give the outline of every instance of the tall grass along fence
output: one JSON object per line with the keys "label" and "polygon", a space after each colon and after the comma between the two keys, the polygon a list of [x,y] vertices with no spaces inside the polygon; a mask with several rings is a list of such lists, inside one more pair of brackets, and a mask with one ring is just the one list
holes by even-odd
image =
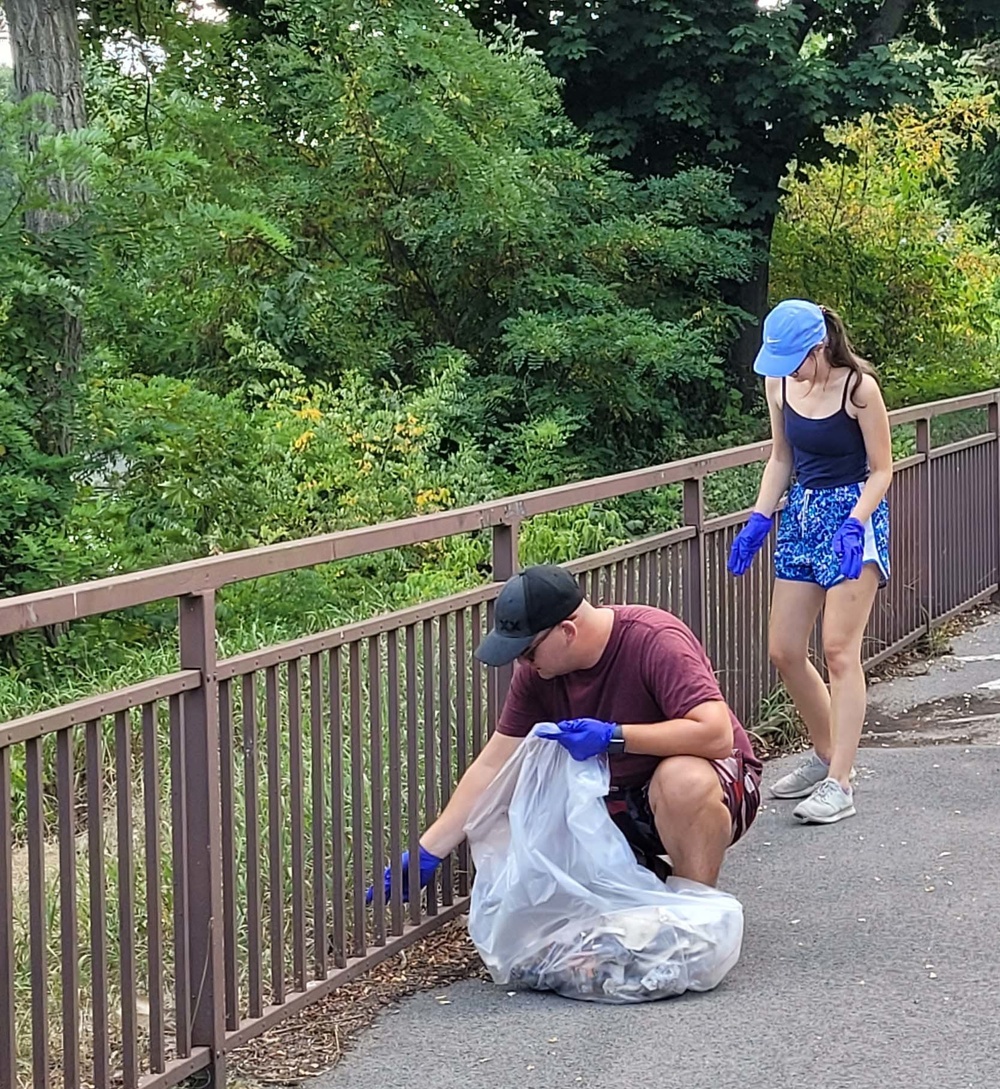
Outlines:
{"label": "tall grass along fence", "polygon": [[[422,898],[365,904],[365,887],[389,863],[398,871],[400,853],[448,801],[455,782],[484,743],[509,680],[509,670],[485,671],[471,655],[488,628],[498,586],[517,566],[519,526],[535,515],[672,484],[682,489],[682,526],[569,564],[595,602],[651,602],[679,614],[705,641],[727,697],[748,725],[774,682],[765,651],[771,559],[767,551],[741,581],[726,575],[726,556],[744,513],[708,517],[703,494],[707,478],[766,458],[764,443],[459,510],[122,576],[0,602],[0,636],[176,597],[179,611],[179,667],[170,674],[0,725],[0,1089],[120,1085],[167,1089],[200,1070],[209,1084],[224,1085],[227,1053],[454,916],[466,906],[470,880],[469,857],[458,850]],[[997,589],[1000,572],[1000,390],[894,412],[901,456],[891,490],[893,579],[878,600],[864,651],[876,663]],[[216,659],[215,591],[232,582],[483,530],[492,534],[493,582],[450,597],[229,659]],[[961,412],[967,437],[935,447],[930,433]]]}

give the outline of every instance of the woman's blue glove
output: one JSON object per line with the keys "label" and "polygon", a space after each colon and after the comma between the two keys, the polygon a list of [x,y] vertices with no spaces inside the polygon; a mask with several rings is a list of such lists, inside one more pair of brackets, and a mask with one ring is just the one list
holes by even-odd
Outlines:
{"label": "woman's blue glove", "polygon": [[732,575],[741,576],[749,568],[754,557],[764,544],[773,526],[773,519],[754,511],[751,515],[746,525],[736,537],[732,545],[727,566]]}
{"label": "woman's blue glove", "polygon": [[594,756],[607,752],[610,745],[615,724],[591,718],[580,718],[576,719],[563,720],[556,724],[541,724],[535,732],[537,736],[556,741],[562,745],[575,760],[582,761]]}
{"label": "woman's blue glove", "polygon": [[857,518],[849,517],[834,536],[832,543],[833,552],[841,561],[841,574],[847,579],[858,579],[862,571],[865,533],[865,527]]}
{"label": "woman's blue glove", "polygon": [[[420,845],[419,855],[420,888],[423,889],[431,880],[438,867],[442,864],[443,860],[432,854]],[[401,859],[402,897],[403,902],[409,902],[409,851],[404,851]],[[391,897],[391,867],[386,867],[384,874],[384,891],[386,903]],[[366,894],[366,903],[371,904],[374,896],[374,888],[370,886]]]}

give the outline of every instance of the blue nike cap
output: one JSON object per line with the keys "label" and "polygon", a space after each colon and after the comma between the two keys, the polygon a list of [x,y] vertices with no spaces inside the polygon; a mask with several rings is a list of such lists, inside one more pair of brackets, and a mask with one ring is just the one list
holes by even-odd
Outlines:
{"label": "blue nike cap", "polygon": [[798,299],[787,299],[774,306],[763,322],[763,342],[754,363],[754,372],[769,377],[787,377],[796,371],[810,351],[826,339],[826,322],[821,307],[809,301]]}

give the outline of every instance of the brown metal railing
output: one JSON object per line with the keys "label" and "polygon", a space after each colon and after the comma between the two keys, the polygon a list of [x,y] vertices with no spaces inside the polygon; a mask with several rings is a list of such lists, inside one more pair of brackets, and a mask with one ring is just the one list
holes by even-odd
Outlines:
{"label": "brown metal railing", "polygon": [[[480,667],[471,654],[489,626],[498,584],[516,569],[519,525],[530,516],[668,484],[682,485],[682,526],[568,564],[595,602],[645,601],[671,609],[703,637],[731,704],[749,724],[774,682],[765,647],[772,556],[767,551],[741,581],[728,577],[724,562],[744,514],[708,517],[702,488],[709,475],[762,460],[770,447],[761,444],[411,520],[238,553],[0,601],[0,636],[176,596],[179,609],[179,669],[172,674],[0,725],[0,1089],[21,1085],[173,1086],[200,1069],[223,1085],[227,1053],[454,916],[465,907],[471,873],[464,849],[449,860],[422,900],[365,903],[365,887],[408,846],[415,856],[418,831],[446,804],[454,784],[486,739],[510,676]],[[876,606],[864,650],[870,663],[894,653],[956,612],[992,594],[1000,582],[1000,390],[894,412],[893,425],[915,425],[915,453],[898,461],[893,486],[893,578]],[[494,582],[447,598],[223,660],[216,659],[215,591],[239,580],[483,529],[492,531]],[[932,420],[967,409],[985,416],[984,433],[936,448],[931,443]]]}

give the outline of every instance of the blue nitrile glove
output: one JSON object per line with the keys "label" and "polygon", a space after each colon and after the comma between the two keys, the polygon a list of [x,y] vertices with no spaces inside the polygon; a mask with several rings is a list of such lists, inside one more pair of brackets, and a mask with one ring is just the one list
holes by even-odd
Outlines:
{"label": "blue nitrile glove", "polygon": [[615,724],[591,718],[579,718],[577,719],[563,720],[556,724],[543,724],[536,731],[537,736],[557,741],[566,749],[575,760],[581,761],[608,751]]}
{"label": "blue nitrile glove", "polygon": [[747,523],[733,541],[727,566],[731,574],[741,576],[750,566],[754,557],[764,544],[773,526],[773,519],[755,511],[751,514]]}
{"label": "blue nitrile glove", "polygon": [[[442,864],[443,860],[432,854],[420,845],[419,855],[420,888],[423,889],[431,880],[438,867]],[[409,851],[404,851],[401,860],[402,902],[409,902]],[[384,874],[384,891],[386,903],[390,900],[391,892],[392,872],[390,867],[386,867]],[[371,904],[374,896],[374,889],[370,885],[366,894],[366,903]]]}
{"label": "blue nitrile glove", "polygon": [[847,579],[857,579],[862,572],[865,534],[865,527],[857,518],[849,517],[834,536],[832,543],[833,552],[841,561],[841,574]]}

